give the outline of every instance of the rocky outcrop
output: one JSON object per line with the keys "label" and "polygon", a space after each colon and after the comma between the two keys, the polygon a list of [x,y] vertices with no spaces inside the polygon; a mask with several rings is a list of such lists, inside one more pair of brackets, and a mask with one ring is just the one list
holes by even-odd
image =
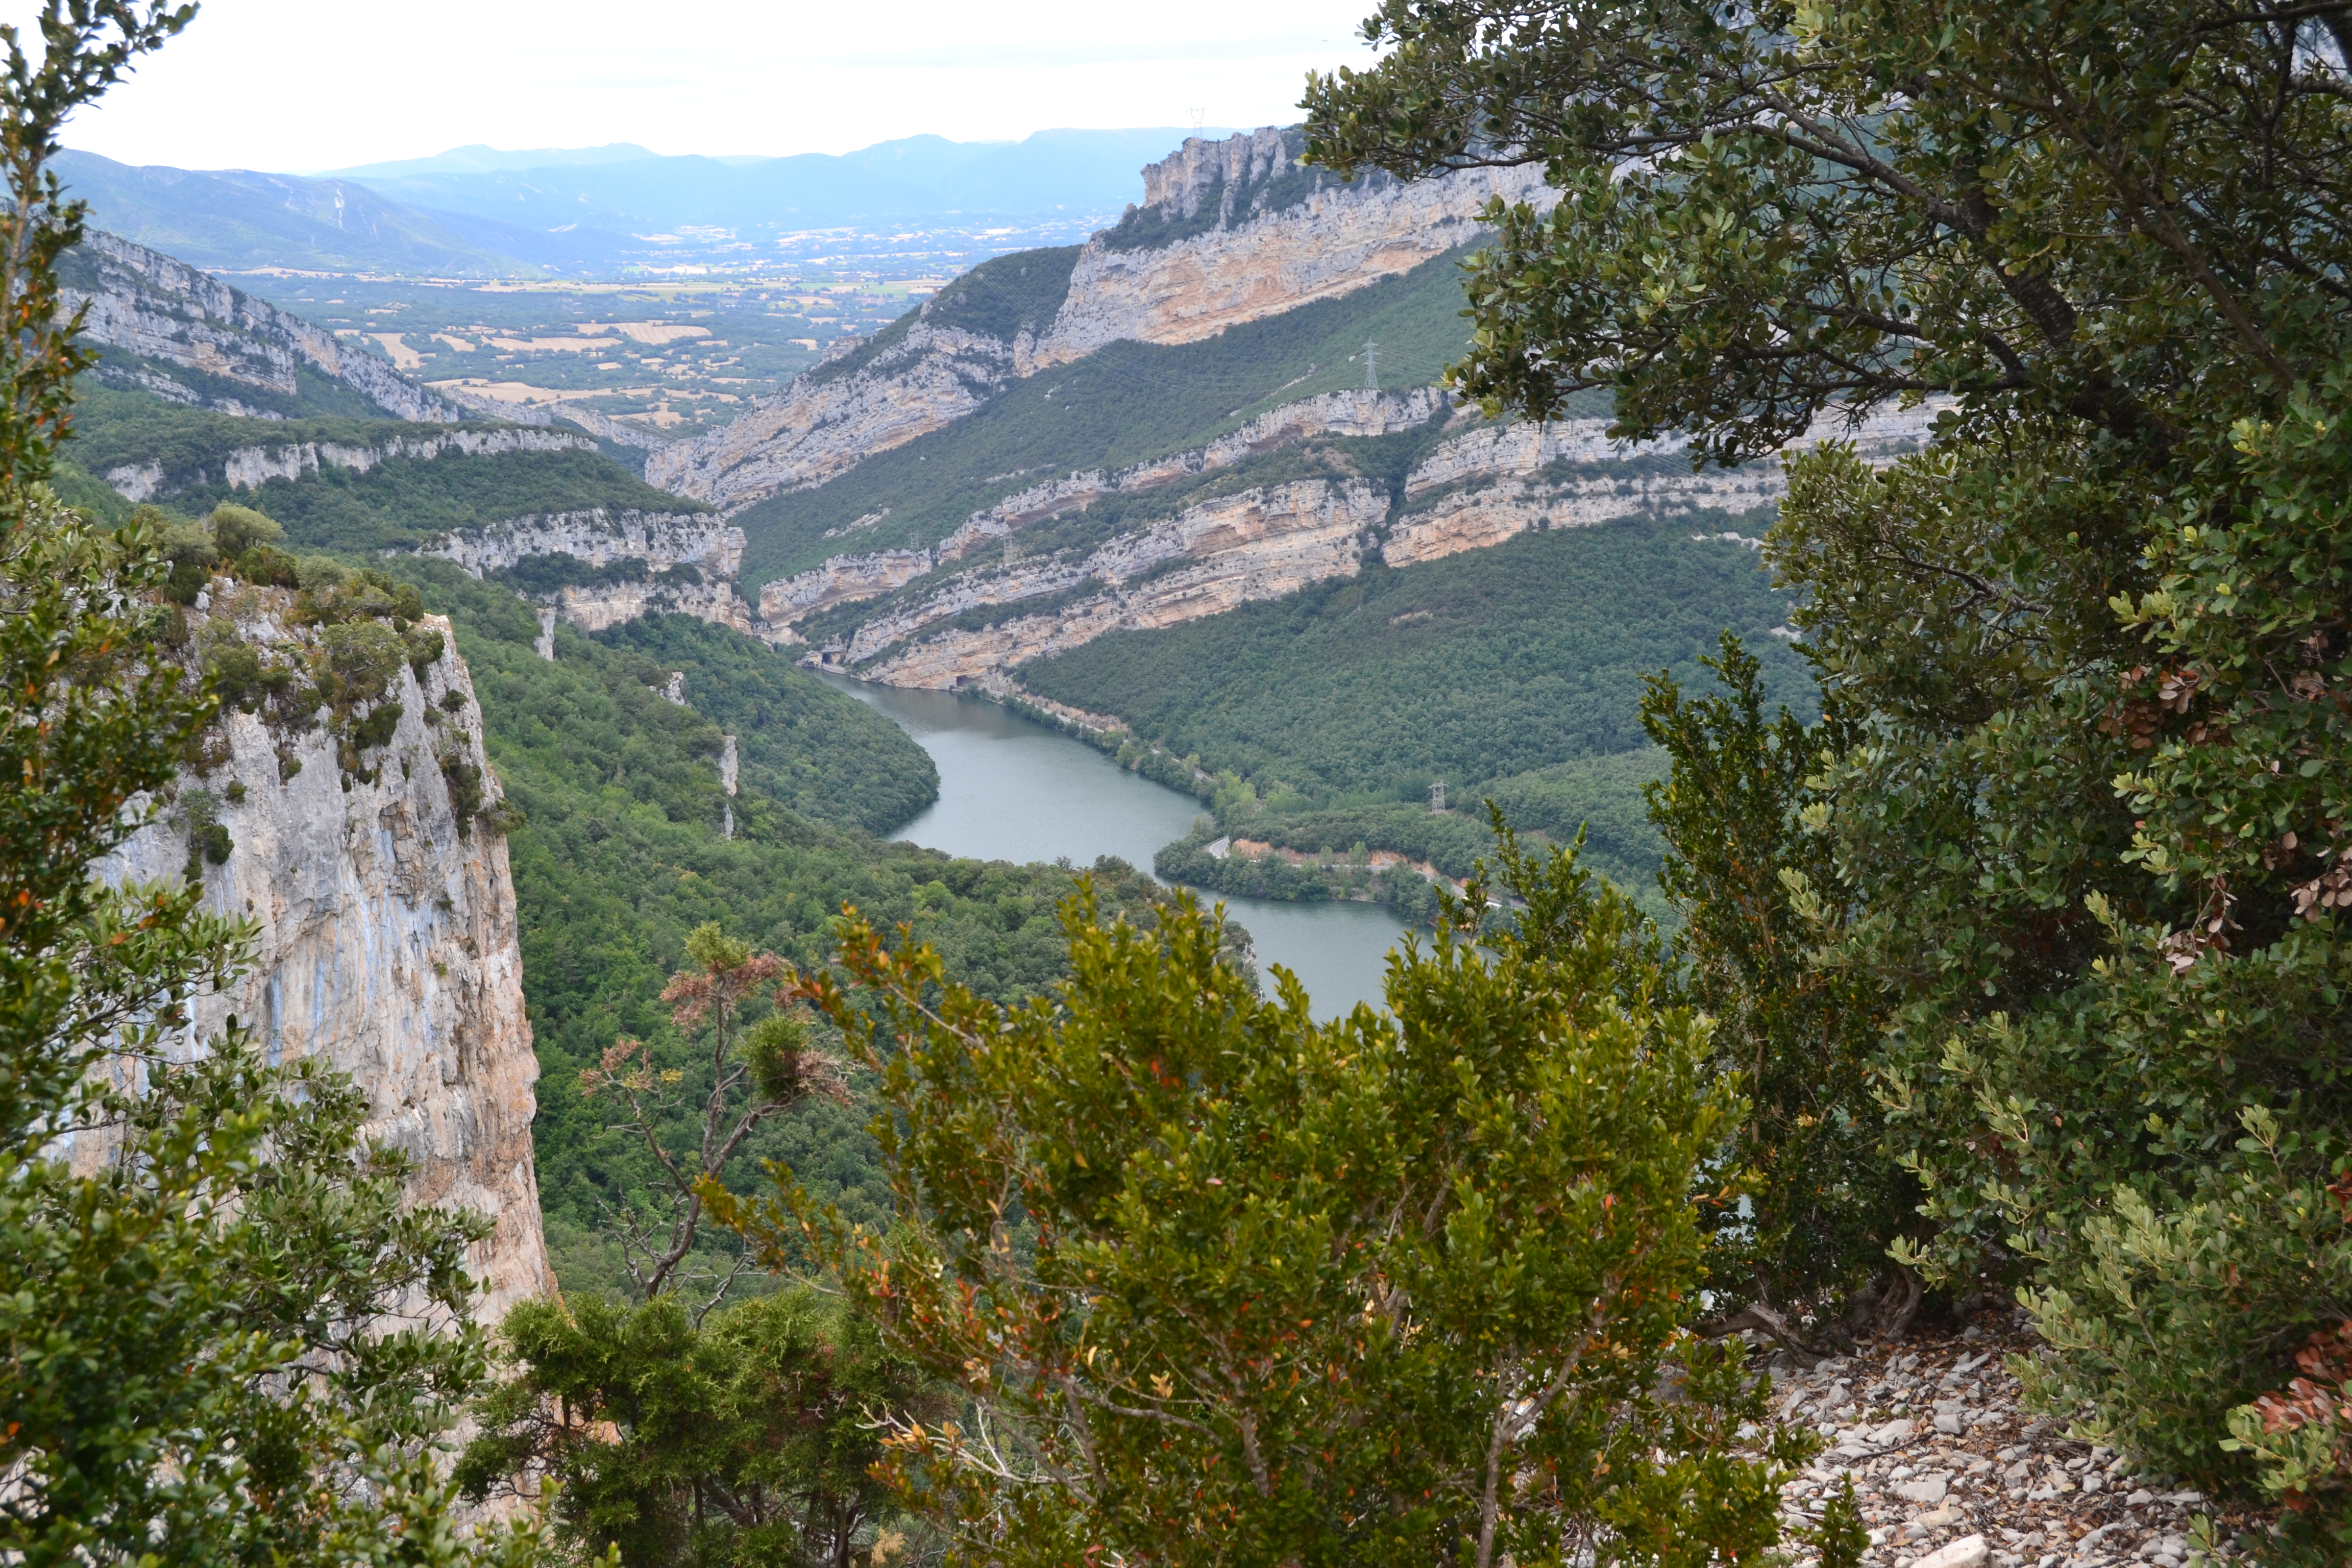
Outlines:
{"label": "rocky outcrop", "polygon": [[[2136,1472],[2132,1461],[2112,1450],[2070,1438],[2064,1421],[2028,1410],[2010,1366],[2047,1351],[2019,1314],[1988,1314],[1955,1337],[1938,1333],[1857,1347],[1852,1354],[1820,1359],[1783,1350],[1770,1358],[1771,1399],[1780,1422],[1813,1427],[1822,1443],[1820,1454],[1783,1485],[1780,1513],[1791,1538],[1818,1525],[1832,1496],[1850,1483],[1870,1537],[1865,1564],[1910,1563],[1913,1568],[2083,1568],[2145,1563],[2152,1568],[2179,1568],[2196,1553],[2196,1516],[2216,1511],[2203,1493]],[[2232,1561],[2226,1550],[2207,1561]]]}
{"label": "rocky outcrop", "polygon": [[1028,353],[1026,333],[1011,342],[980,332],[908,319],[878,337],[870,355],[858,355],[801,377],[719,429],[653,452],[646,458],[647,481],[673,492],[735,511],[775,493],[819,485],[869,457],[908,443],[981,407],[998,387],[1015,374],[1015,361]]}
{"label": "rocky outcrop", "polygon": [[854,663],[968,612],[1066,592],[1096,580],[1107,587],[1049,613],[1021,616],[975,629],[953,629],[910,644],[865,674],[896,686],[950,688],[1086,643],[1116,629],[1155,629],[1216,614],[1359,570],[1367,541],[1387,508],[1387,496],[1370,482],[1318,480],[1249,490],[1200,504],[1139,534],[1123,536],[1077,563],[1048,562],[992,574],[966,574],[949,592],[861,628],[846,653]]}
{"label": "rocky outcrop", "polygon": [[1099,470],[1084,471],[1029,488],[968,519],[935,552],[940,562],[961,560],[976,548],[1034,522],[1051,520],[1109,495],[1143,492],[1234,465],[1248,458],[1320,436],[1365,437],[1387,435],[1418,427],[1449,406],[1447,395],[1435,387],[1399,394],[1353,390],[1330,393],[1281,405],[1202,448],[1148,461],[1107,476]]}
{"label": "rocky outcrop", "polygon": [[449,452],[466,456],[596,449],[593,441],[578,435],[535,430],[460,428],[394,437],[380,443],[358,446],[325,441],[249,446],[233,448],[218,458],[173,471],[160,459],[110,468],[104,476],[109,485],[130,500],[139,503],[215,481],[236,489],[257,489],[276,478],[294,481],[330,467],[363,474],[391,459],[431,460]]}
{"label": "rocky outcrop", "polygon": [[[1192,141],[1145,173],[1147,204],[1074,253],[1036,251],[999,258],[846,355],[807,374],[720,429],[652,454],[646,468],[649,482],[734,512],[778,492],[813,487],[980,408],[1010,380],[1081,357],[1116,340],[1181,344],[1372,284],[1462,244],[1476,232],[1478,213],[1492,196],[1543,203],[1548,193],[1534,170],[1468,171],[1411,183],[1377,175],[1346,183],[1299,164],[1300,132],[1272,129],[1221,142]],[[1026,265],[1045,278],[1024,291],[1006,274]]]}
{"label": "rocky outcrop", "polygon": [[459,383],[440,383],[433,389],[453,403],[482,417],[544,428],[559,422],[571,424],[603,440],[652,451],[671,446],[674,439],[628,421],[581,407],[559,405],[556,408],[503,402]]}
{"label": "rocky outcrop", "polygon": [[[1537,168],[1463,171],[1410,183],[1372,177],[1344,184],[1299,164],[1300,132],[1269,129],[1213,143],[1190,139],[1174,156],[1146,171],[1147,203],[1180,237],[1128,247],[1117,229],[1097,237],[1078,257],[1064,307],[1034,351],[1036,368],[1064,363],[1122,338],[1164,344],[1190,342],[1406,271],[1475,237],[1480,211],[1494,198],[1546,205],[1550,195]],[[1219,222],[1202,232],[1190,231],[1212,193],[1219,193]]]}
{"label": "rocky outcrop", "polygon": [[[328,466],[362,474],[388,460],[398,458],[426,461],[449,453],[469,456],[596,449],[593,440],[575,435],[524,429],[456,430],[395,437],[377,445],[353,446],[327,441],[237,447],[222,458],[218,479],[234,489],[257,489],[275,478],[296,481]],[[210,467],[165,477],[160,462],[142,470],[113,469],[106,477],[118,491],[135,501],[210,481],[213,476]],[[131,489],[148,484],[151,472],[154,482],[146,495],[133,494]],[[118,482],[118,475],[132,483]]]}
{"label": "rocky outcrop", "polygon": [[[231,988],[196,1002],[198,1038],[233,1014],[248,1024],[273,1059],[323,1056],[369,1097],[371,1134],[415,1157],[414,1201],[467,1207],[490,1216],[496,1227],[472,1256],[485,1320],[555,1287],[544,1252],[530,1137],[537,1068],[523,1000],[515,901],[504,841],[492,825],[501,793],[484,755],[478,708],[447,622],[429,616],[420,626],[441,636],[441,654],[416,671],[404,661],[368,715],[396,702],[400,716],[355,775],[345,771],[324,712],[288,728],[232,709],[218,722],[204,766],[183,776],[173,802],[107,864],[110,879],[177,878],[190,862],[189,826],[199,815],[226,829],[233,847],[223,864],[198,864],[210,910],[255,921],[259,934],[255,965]],[[285,595],[239,590],[234,612],[201,622],[201,637],[237,636],[281,666],[316,657],[320,634],[282,625]]]}
{"label": "rocky outcrop", "polygon": [[[1593,524],[1630,516],[1674,517],[1710,509],[1736,514],[1779,503],[1787,492],[1785,468],[1777,458],[1733,468],[1692,470],[1678,460],[1689,443],[1679,436],[1637,444],[1611,441],[1606,420],[1584,419],[1545,424],[1483,425],[1445,441],[1407,476],[1404,510],[1393,522],[1381,553],[1390,566],[1412,565],[1502,542],[1520,532]],[[1942,405],[1927,405],[1910,410],[1876,410],[1857,426],[1841,415],[1824,416],[1791,449],[1834,439],[1851,441],[1864,460],[1881,466],[1923,443]]]}
{"label": "rocky outcrop", "polygon": [[740,597],[730,580],[672,581],[653,578],[584,584],[568,584],[554,591],[555,607],[566,622],[583,634],[600,631],[655,614],[684,614],[751,636],[757,631],[749,605]]}
{"label": "rocky outcrop", "polygon": [[774,627],[787,627],[797,620],[831,605],[882,596],[932,571],[937,560],[929,550],[881,552],[835,557],[812,571],[762,584],[760,602],[761,618]]}
{"label": "rocky outcrop", "polygon": [[248,416],[274,418],[349,409],[319,407],[304,373],[339,384],[389,417],[423,422],[456,422],[466,416],[447,400],[409,381],[382,361],[324,329],[252,297],[193,267],[111,235],[92,231],[61,265],[66,309],[85,309],[82,341],[104,352],[98,378],[143,387],[176,403]]}
{"label": "rocky outcrop", "polygon": [[656,572],[689,564],[704,574],[731,580],[738,573],[745,542],[743,531],[708,513],[596,510],[526,515],[480,529],[452,531],[419,546],[418,553],[455,561],[478,579],[487,571],[507,570],[531,557],[565,553],[597,568],[625,560],[640,561]]}

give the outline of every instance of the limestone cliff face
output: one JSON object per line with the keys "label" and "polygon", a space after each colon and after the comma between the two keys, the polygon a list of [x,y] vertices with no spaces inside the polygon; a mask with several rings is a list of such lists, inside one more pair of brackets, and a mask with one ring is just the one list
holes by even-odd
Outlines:
{"label": "limestone cliff face", "polygon": [[[478,708],[446,622],[428,616],[444,647],[420,675],[404,662],[370,713],[396,702],[402,710],[384,744],[358,755],[365,773],[346,774],[323,714],[290,728],[233,710],[219,723],[211,767],[183,777],[172,805],[115,856],[108,874],[153,879],[180,875],[188,859],[188,819],[200,806],[228,830],[233,846],[225,864],[201,866],[208,908],[256,921],[261,931],[256,964],[231,991],[200,999],[198,1029],[209,1033],[230,1013],[247,1022],[273,1059],[324,1057],[368,1094],[371,1134],[408,1152],[418,1163],[411,1192],[415,1202],[466,1206],[492,1217],[496,1228],[471,1260],[488,1291],[481,1315],[491,1320],[515,1302],[555,1289],[544,1251],[530,1132],[537,1068],[523,1001],[514,896],[504,841],[488,821],[459,816],[468,785],[483,792],[478,810],[496,806],[500,792],[483,753]],[[319,633],[282,626],[285,595],[244,589],[229,612],[209,618],[201,635],[239,637],[281,667],[318,658]]]}
{"label": "limestone cliff face", "polygon": [[[788,630],[795,621],[831,605],[884,596],[1027,526],[1080,510],[1107,496],[1143,492],[1231,466],[1245,459],[1321,435],[1360,437],[1389,434],[1418,426],[1448,406],[1444,393],[1433,388],[1396,395],[1354,390],[1328,394],[1276,407],[1208,446],[1112,472],[1083,471],[1030,487],[967,520],[947,539],[930,550],[901,550],[839,555],[805,573],[762,585],[760,614],[779,640],[791,640]],[[1087,574],[1041,563],[1004,579],[1038,585],[988,599],[991,604],[1062,591]],[[951,597],[966,589],[942,590]]]}
{"label": "limestone cliff face", "polygon": [[481,529],[452,531],[425,544],[418,552],[459,562],[473,576],[514,568],[535,557],[567,556],[593,569],[635,563],[646,570],[633,574],[603,573],[594,581],[562,584],[536,595],[578,630],[593,634],[656,613],[686,614],[751,635],[756,628],[751,610],[734,587],[745,542],[743,532],[710,513],[597,510],[523,516]]}
{"label": "limestone cliff face", "polygon": [[[1687,449],[1687,440],[1678,437],[1635,444],[1611,441],[1604,420],[1584,419],[1541,425],[1480,426],[1444,442],[1407,476],[1402,512],[1392,521],[1381,553],[1390,566],[1411,565],[1500,543],[1524,531],[1596,524],[1628,516],[1679,516],[1707,509],[1739,513],[1779,503],[1788,492],[1784,468],[1778,457],[1728,470],[1712,468],[1696,472],[1672,460]],[[1824,416],[1790,450],[1829,440],[1850,440],[1864,461],[1880,466],[1921,445],[1942,405],[1927,405],[1911,410],[1876,410],[1856,427],[1840,416]]]}
{"label": "limestone cliff face", "polygon": [[[1108,475],[1084,472],[1033,488],[971,519],[936,552],[893,552],[887,574],[881,556],[841,557],[823,571],[766,586],[761,606],[771,621],[793,613],[794,593],[825,604],[898,594],[824,658],[886,684],[942,688],[1000,679],[1019,664],[1076,647],[1114,629],[1168,626],[1356,572],[1374,551],[1388,566],[1413,566],[1545,529],[1586,526],[1631,516],[1679,517],[1709,509],[1745,514],[1778,502],[1787,491],[1779,460],[1692,472],[1679,459],[1687,444],[1678,437],[1633,445],[1609,439],[1606,420],[1491,425],[1456,412],[1465,427],[1434,447],[1392,497],[1367,481],[1308,480],[1205,501],[1149,529],[1116,537],[1086,555],[985,563],[981,544],[1106,495],[1149,488],[1320,433],[1381,435],[1446,413],[1442,395],[1431,390],[1402,397],[1347,393],[1277,410],[1214,447]],[[1865,460],[1882,465],[1921,441],[1938,409],[1880,410],[1857,426],[1827,417],[1797,445],[1851,439]],[[940,629],[992,610],[1006,612],[994,626]],[[1024,616],[1021,605],[1051,600],[1056,608]]]}
{"label": "limestone cliff face", "polygon": [[347,411],[304,406],[313,399],[304,375],[339,384],[384,416],[415,421],[456,422],[467,417],[457,406],[328,331],[166,256],[108,234],[93,232],[66,258],[61,268],[67,310],[87,306],[83,340],[107,352],[96,374],[101,379],[143,387],[173,402],[250,416],[282,417],[312,412]]}
{"label": "limestone cliff face", "polygon": [[[1177,154],[1146,171],[1147,213],[1158,213],[1174,239],[1124,247],[1118,229],[1095,237],[1076,262],[1066,302],[1034,350],[1034,368],[1064,363],[1121,338],[1164,344],[1190,342],[1401,273],[1475,237],[1479,211],[1495,196],[1546,206],[1550,196],[1537,169],[1465,171],[1410,182],[1368,177],[1345,185],[1298,164],[1299,132],[1268,129],[1214,143],[1190,139]],[[1214,195],[1220,221],[1200,232],[1192,232]]]}
{"label": "limestone cliff face", "polygon": [[217,479],[235,489],[257,489],[275,478],[295,480],[331,467],[363,474],[391,458],[430,460],[450,452],[467,456],[597,449],[594,441],[583,436],[531,429],[459,429],[395,437],[363,447],[323,441],[251,446],[231,449],[215,464],[205,462],[173,469],[160,460],[112,468],[104,476],[109,485],[131,501],[142,502]]}
{"label": "limestone cliff face", "polygon": [[730,580],[672,582],[656,579],[562,586],[554,595],[555,610],[575,629],[588,634],[625,624],[651,614],[681,614],[726,626],[749,636],[758,632],[750,605],[742,599]]}
{"label": "limestone cliff face", "polygon": [[969,574],[949,592],[860,629],[847,657],[868,658],[963,611],[1060,593],[1093,579],[1108,584],[1107,590],[1055,611],[1010,620],[975,631],[952,630],[911,643],[867,673],[868,678],[898,687],[952,688],[1032,659],[1075,647],[1114,630],[1160,628],[1229,610],[1249,602],[1282,596],[1319,580],[1355,574],[1389,500],[1370,482],[1317,480],[1249,490],[1202,503],[1139,533],[1116,539],[1079,563],[1045,563],[990,574]]}
{"label": "limestone cliff face", "polygon": [[1332,392],[1276,407],[1203,447],[1153,459],[1106,476],[1099,470],[1082,471],[1025,489],[971,517],[935,550],[940,562],[961,560],[976,548],[1030,524],[1057,517],[1109,495],[1140,493],[1224,468],[1319,436],[1368,437],[1391,434],[1420,426],[1448,406],[1447,395],[1434,387],[1398,395],[1356,390]]}
{"label": "limestone cliff face", "polygon": [[978,409],[994,390],[1015,374],[1014,361],[1027,352],[1025,340],[1008,342],[985,333],[916,320],[887,342],[878,335],[871,356],[843,361],[847,370],[830,375],[830,367],[802,376],[781,392],[756,404],[724,427],[650,453],[646,463],[648,483],[733,511],[781,491],[810,488],[845,471],[866,457],[903,445]]}
{"label": "limestone cliff face", "polygon": [[895,550],[832,557],[820,567],[788,579],[771,581],[761,588],[761,616],[773,628],[787,628],[797,619],[836,604],[859,601],[887,594],[930,572],[937,562],[933,552]]}
{"label": "limestone cliff face", "polygon": [[419,553],[456,561],[478,579],[486,570],[507,570],[533,556],[564,553],[598,567],[624,560],[640,561],[655,571],[689,564],[707,574],[731,579],[739,570],[745,542],[743,531],[709,514],[691,512],[649,513],[631,509],[614,512],[600,508],[581,511],[526,515],[481,529],[452,531],[420,547]]}
{"label": "limestone cliff face", "polygon": [[1169,159],[1144,171],[1147,204],[1076,252],[1023,252],[1052,287],[1011,288],[1003,271],[1021,257],[1002,258],[958,282],[991,274],[983,291],[1003,305],[957,310],[962,290],[929,302],[840,361],[808,374],[719,429],[653,453],[646,461],[649,482],[735,512],[775,493],[821,485],[872,455],[909,442],[981,407],[1009,381],[1082,357],[1116,340],[1181,344],[1372,284],[1460,245],[1476,232],[1476,216],[1492,195],[1544,204],[1548,194],[1535,170],[1473,171],[1408,183],[1376,175],[1344,184],[1299,164],[1300,132],[1271,129],[1220,142],[1189,141]]}

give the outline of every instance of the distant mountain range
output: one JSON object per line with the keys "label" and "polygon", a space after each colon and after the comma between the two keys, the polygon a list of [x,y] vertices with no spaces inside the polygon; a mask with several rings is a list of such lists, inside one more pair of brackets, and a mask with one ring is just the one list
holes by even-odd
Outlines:
{"label": "distant mountain range", "polygon": [[1165,155],[1189,133],[1174,129],[1043,132],[1016,142],[960,142],[925,134],[848,153],[767,158],[656,155],[635,144],[508,152],[476,144],[421,159],[376,163],[312,176],[127,165],[87,153],[68,152],[57,165],[73,193],[89,200],[99,226],[210,269],[251,270],[273,268],[461,277],[581,275],[691,261],[770,258],[813,230],[883,237],[907,230],[976,233],[1000,222],[1068,226],[1076,238],[1141,197],[1140,165]]}

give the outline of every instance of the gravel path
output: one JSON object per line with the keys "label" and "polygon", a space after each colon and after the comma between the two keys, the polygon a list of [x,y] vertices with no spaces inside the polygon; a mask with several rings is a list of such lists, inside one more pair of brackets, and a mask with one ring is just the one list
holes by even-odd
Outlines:
{"label": "gravel path", "polygon": [[[1864,1561],[1874,1568],[2111,1568],[2139,1562],[2178,1568],[2189,1554],[2189,1516],[2210,1510],[2198,1491],[2159,1489],[2131,1476],[2117,1454],[2065,1438],[2058,1424],[2021,1410],[2017,1382],[2003,1367],[2005,1356],[2031,1352],[2035,1341],[1974,1329],[1941,1340],[1925,1335],[1812,1364],[1785,1351],[1771,1359],[1776,1413],[1818,1430],[1830,1445],[1784,1492],[1784,1518],[1791,1527],[1813,1524],[1843,1476],[1850,1476],[1874,1544]],[[1816,1561],[1809,1550],[1799,1548],[1801,1565]]]}

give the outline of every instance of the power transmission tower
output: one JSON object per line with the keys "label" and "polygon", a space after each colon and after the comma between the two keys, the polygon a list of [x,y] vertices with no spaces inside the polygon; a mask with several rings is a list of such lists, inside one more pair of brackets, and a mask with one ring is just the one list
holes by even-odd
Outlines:
{"label": "power transmission tower", "polygon": [[1447,813],[1446,786],[1443,781],[1433,782],[1431,788],[1431,809],[1433,815]]}
{"label": "power transmission tower", "polygon": [[1377,393],[1380,389],[1377,367],[1377,345],[1375,342],[1368,341],[1365,345],[1366,385],[1368,390]]}

